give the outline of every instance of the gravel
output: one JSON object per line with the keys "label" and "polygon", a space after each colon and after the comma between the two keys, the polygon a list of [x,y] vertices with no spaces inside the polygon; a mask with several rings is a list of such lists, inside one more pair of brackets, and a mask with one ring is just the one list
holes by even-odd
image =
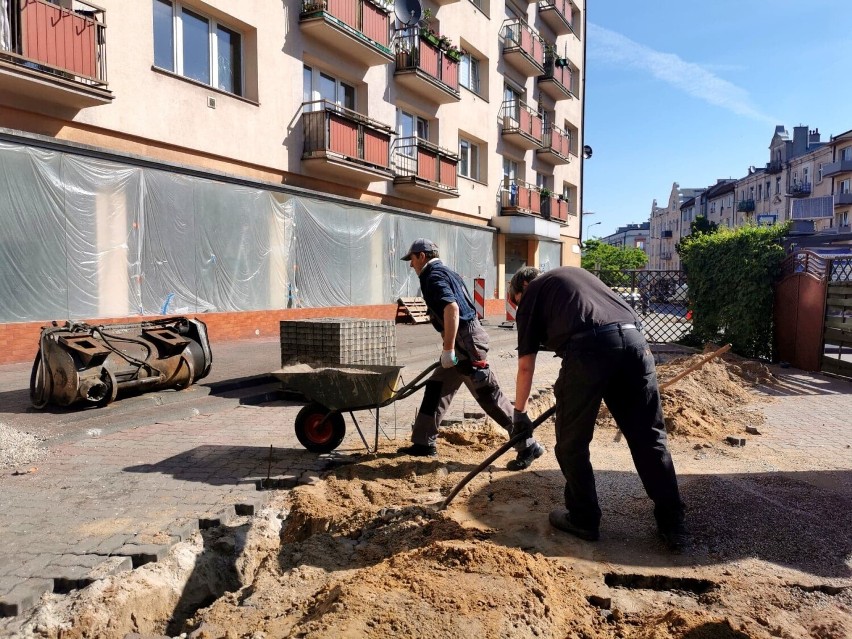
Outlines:
{"label": "gravel", "polygon": [[17,430],[0,422],[0,469],[9,468],[21,468],[46,456],[50,452],[42,444],[43,440],[35,436]]}

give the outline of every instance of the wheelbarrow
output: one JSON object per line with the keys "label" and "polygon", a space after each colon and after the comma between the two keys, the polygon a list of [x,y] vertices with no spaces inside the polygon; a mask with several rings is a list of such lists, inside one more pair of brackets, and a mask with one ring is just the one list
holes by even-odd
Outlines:
{"label": "wheelbarrow", "polygon": [[[425,385],[425,378],[440,364],[436,361],[409,383],[398,387],[402,366],[360,365],[341,365],[337,366],[302,364],[288,366],[271,373],[280,380],[285,389],[300,393],[309,403],[302,408],[295,419],[295,433],[299,441],[307,450],[317,453],[327,453],[336,449],[345,438],[346,428],[343,412],[349,414],[369,454],[377,451],[380,426],[380,410],[396,401],[407,398]],[[372,449],[353,413],[364,410],[375,410],[375,439]]]}

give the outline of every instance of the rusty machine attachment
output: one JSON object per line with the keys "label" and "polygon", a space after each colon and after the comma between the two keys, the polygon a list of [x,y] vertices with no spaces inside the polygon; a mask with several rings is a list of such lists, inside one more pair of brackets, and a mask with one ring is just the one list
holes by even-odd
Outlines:
{"label": "rusty machine attachment", "polygon": [[119,392],[132,390],[144,392],[170,388],[181,389],[208,375],[212,361],[206,325],[200,320],[177,317],[138,323],[91,326],[87,324],[67,322],[64,326],[55,325],[42,328],[38,353],[33,364],[30,382],[30,399],[35,408],[43,408],[50,403],[65,407],[80,401],[102,407],[113,401]]}

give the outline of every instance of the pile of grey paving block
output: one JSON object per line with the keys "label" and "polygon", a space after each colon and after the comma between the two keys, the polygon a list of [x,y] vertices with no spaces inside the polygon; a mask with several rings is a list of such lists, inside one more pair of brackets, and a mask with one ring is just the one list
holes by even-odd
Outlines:
{"label": "pile of grey paving block", "polygon": [[285,320],[280,322],[281,366],[287,366],[299,363],[330,365],[375,365],[396,366],[396,326],[393,320],[382,320],[351,318],[316,318],[300,320]]}

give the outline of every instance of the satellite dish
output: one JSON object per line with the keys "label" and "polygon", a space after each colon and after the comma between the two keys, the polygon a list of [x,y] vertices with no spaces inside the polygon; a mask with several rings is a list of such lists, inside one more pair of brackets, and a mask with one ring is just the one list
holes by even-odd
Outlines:
{"label": "satellite dish", "polygon": [[588,145],[584,145],[583,150],[583,155],[584,159],[589,159],[592,157],[593,151],[592,147]]}
{"label": "satellite dish", "polygon": [[394,0],[394,11],[396,16],[399,21],[407,26],[411,26],[416,24],[421,20],[423,13],[422,6],[420,0]]}

